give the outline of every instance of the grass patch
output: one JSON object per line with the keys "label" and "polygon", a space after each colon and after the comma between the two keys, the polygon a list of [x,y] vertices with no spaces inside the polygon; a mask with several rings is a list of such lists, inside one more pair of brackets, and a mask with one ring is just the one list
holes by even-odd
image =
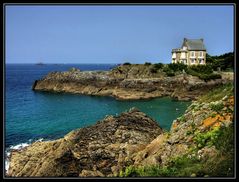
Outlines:
{"label": "grass patch", "polygon": [[234,88],[233,83],[226,83],[228,84],[221,85],[217,87],[211,91],[204,95],[199,97],[198,101],[201,102],[212,102],[220,100],[227,95],[228,96],[232,96],[233,94]]}
{"label": "grass patch", "polygon": [[198,148],[199,149],[204,148],[202,147],[208,146],[210,147],[216,144],[220,135],[221,135],[221,129],[218,127],[215,128],[205,133],[197,133],[194,138],[194,140]]}
{"label": "grass patch", "polygon": [[220,104],[211,104],[210,106],[212,110],[218,112],[219,113],[224,107],[223,103],[218,103]]}

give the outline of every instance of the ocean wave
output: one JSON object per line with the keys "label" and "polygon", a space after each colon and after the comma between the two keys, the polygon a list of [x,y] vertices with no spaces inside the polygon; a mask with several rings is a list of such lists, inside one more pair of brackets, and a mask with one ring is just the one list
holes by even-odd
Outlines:
{"label": "ocean wave", "polygon": [[41,138],[36,140],[31,139],[27,140],[29,141],[25,143],[16,144],[18,145],[13,145],[9,147],[5,150],[5,172],[7,175],[9,168],[10,164],[10,160],[9,162],[11,153],[14,150],[21,150],[26,147],[30,145],[35,142],[40,142],[44,140],[45,139]]}

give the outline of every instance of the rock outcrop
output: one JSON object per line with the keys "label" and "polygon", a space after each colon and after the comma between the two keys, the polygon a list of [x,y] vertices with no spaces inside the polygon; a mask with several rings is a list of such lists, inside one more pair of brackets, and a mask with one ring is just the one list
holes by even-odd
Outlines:
{"label": "rock outcrop", "polygon": [[[211,157],[216,155],[218,152],[213,144],[216,139],[206,138],[210,133],[217,132],[216,130],[222,127],[227,127],[233,123],[234,107],[234,96],[229,96],[231,97],[226,96],[222,100],[208,103],[196,101],[191,104],[185,112],[185,114],[173,121],[170,132],[166,133],[163,133],[156,138],[148,145],[143,150],[138,152],[133,158],[134,162],[134,165],[144,166],[147,165],[158,165],[167,166],[171,159],[185,155],[197,157],[200,160],[206,160]],[[215,111],[214,106],[219,107],[220,105],[220,110]],[[202,138],[202,142],[198,140]]]}
{"label": "rock outcrop", "polygon": [[[159,125],[145,114],[134,108],[127,112],[125,112],[118,116],[108,116],[101,121],[92,126],[72,131],[63,138],[53,141],[36,142],[29,146],[19,151],[12,151],[10,161],[9,176],[19,177],[34,176],[75,176],[86,177],[90,176],[99,177],[106,177],[117,176],[129,166],[139,167],[142,166],[160,166],[167,167],[170,163],[172,159],[183,156],[190,158],[196,158],[196,160],[210,165],[206,162],[210,159],[219,160],[223,160],[224,156],[217,158],[218,153],[220,152],[216,145],[221,132],[233,124],[234,118],[234,106],[233,85],[221,87],[205,96],[200,97],[199,100],[193,102],[188,108],[182,116],[173,121],[170,132],[163,132]],[[225,170],[232,170],[227,164]],[[198,175],[194,173],[189,175],[194,176]]]}
{"label": "rock outcrop", "polygon": [[122,168],[133,163],[132,158],[133,154],[143,149],[146,145],[160,134],[162,133],[162,130],[156,122],[135,108],[133,108],[128,112],[123,113],[119,116],[108,116],[101,121],[92,126],[72,131],[63,138],[53,141],[36,142],[29,146],[19,151],[12,151],[9,172],[9,176],[21,177],[32,176],[51,176],[55,177],[60,176],[112,176],[118,174]]}
{"label": "rock outcrop", "polygon": [[142,65],[129,65],[125,66],[120,66],[109,71],[81,71],[77,69],[71,69],[70,71],[62,72],[52,72],[50,73],[40,80],[36,80],[33,85],[33,90],[63,92],[76,93],[80,94],[104,96],[111,96],[121,100],[140,99],[147,99],[164,96],[170,96],[175,99],[180,100],[195,100],[198,96],[207,92],[215,86],[233,81],[233,75],[226,75],[222,76],[222,79],[217,79],[206,82],[195,76],[188,75],[185,73],[171,77],[167,77],[164,73],[151,73],[149,67]]}

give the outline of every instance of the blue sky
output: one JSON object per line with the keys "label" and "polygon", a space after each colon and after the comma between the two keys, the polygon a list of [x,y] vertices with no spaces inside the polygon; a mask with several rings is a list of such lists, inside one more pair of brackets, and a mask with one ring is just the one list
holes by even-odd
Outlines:
{"label": "blue sky", "polygon": [[233,15],[234,9],[232,5],[196,6],[167,6],[163,5],[145,6],[81,6],[20,6],[6,5],[6,20],[5,24],[6,36],[6,63],[34,63],[38,62],[51,63],[120,63],[128,61],[132,63],[143,63],[147,61],[154,63],[156,62],[171,63],[171,52],[172,48],[177,48],[181,46],[184,37],[194,39],[203,38],[209,55],[218,55],[233,51],[234,38]]}

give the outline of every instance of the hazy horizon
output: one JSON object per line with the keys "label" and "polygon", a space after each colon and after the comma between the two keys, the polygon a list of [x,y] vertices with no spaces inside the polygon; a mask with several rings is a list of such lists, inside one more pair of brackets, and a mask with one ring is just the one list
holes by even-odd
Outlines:
{"label": "hazy horizon", "polygon": [[166,5],[116,6],[118,5],[104,6],[91,5],[83,6],[79,5],[69,6],[30,5],[26,6],[22,5],[6,5],[5,24],[6,39],[5,52],[6,58],[5,63],[22,64],[42,62],[46,64],[120,64],[126,62],[141,64],[147,62],[156,63],[161,62],[166,64],[171,62],[171,49],[180,47],[184,37],[191,39],[196,39],[203,38],[207,49],[207,53],[213,56],[224,54],[230,52],[234,52],[234,7],[231,5],[190,5],[184,6]]}

